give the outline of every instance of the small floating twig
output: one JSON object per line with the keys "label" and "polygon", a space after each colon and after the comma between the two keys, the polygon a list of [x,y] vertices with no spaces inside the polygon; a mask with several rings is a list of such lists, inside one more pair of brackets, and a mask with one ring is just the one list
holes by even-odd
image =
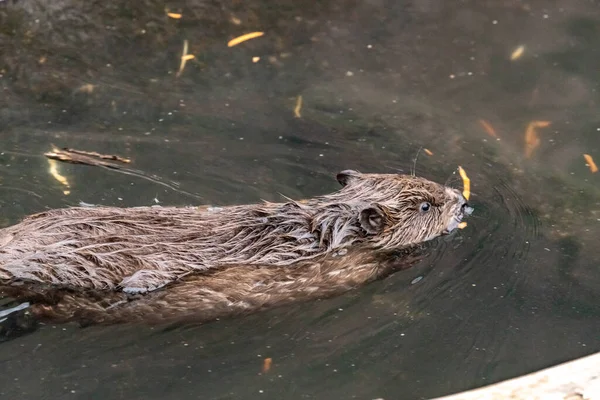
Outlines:
{"label": "small floating twig", "polygon": [[103,161],[104,160],[115,161],[126,164],[131,163],[130,159],[115,155],[109,155],[67,148],[59,149],[54,148],[53,151],[44,154],[48,159],[75,164],[83,164],[93,166],[102,166],[111,168],[115,168],[115,164]]}
{"label": "small floating twig", "polygon": [[73,164],[77,164],[100,167],[119,172],[124,174],[138,177],[169,188],[180,193],[188,195],[201,200],[202,197],[179,189],[179,183],[175,182],[165,182],[159,177],[152,175],[148,175],[142,171],[131,169],[120,164],[127,164],[132,163],[130,159],[114,155],[108,155],[92,152],[77,150],[68,148],[58,149],[54,148],[53,151],[43,154],[52,161],[59,161]]}
{"label": "small floating twig", "polygon": [[185,67],[187,61],[195,58],[195,56],[191,54],[188,54],[188,41],[184,39],[182,55],[181,57],[180,66],[178,72],[176,73],[176,77],[179,77],[182,73]]}

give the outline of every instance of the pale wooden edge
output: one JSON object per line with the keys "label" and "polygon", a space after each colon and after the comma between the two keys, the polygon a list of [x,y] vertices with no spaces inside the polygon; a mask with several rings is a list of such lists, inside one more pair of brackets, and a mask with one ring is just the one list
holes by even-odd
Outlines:
{"label": "pale wooden edge", "polygon": [[600,352],[561,364],[523,376],[469,391],[437,398],[433,400],[493,400],[508,399],[547,400],[587,400],[600,399]]}

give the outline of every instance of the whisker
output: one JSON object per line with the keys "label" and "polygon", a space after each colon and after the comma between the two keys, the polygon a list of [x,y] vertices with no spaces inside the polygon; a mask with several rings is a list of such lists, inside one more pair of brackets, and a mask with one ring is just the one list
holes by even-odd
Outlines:
{"label": "whisker", "polygon": [[413,168],[411,175],[414,176],[416,176],[416,166],[420,151],[421,151],[423,147],[421,146],[417,152],[417,153],[414,159]]}
{"label": "whisker", "polygon": [[32,191],[20,188],[9,186],[0,186],[0,189],[4,189],[22,192],[27,193],[34,196],[38,198],[42,198],[42,196]]}
{"label": "whisker", "polygon": [[395,167],[393,167],[389,165],[384,164],[385,167],[396,172],[398,172],[404,174],[404,169]]}
{"label": "whisker", "polygon": [[456,170],[454,170],[447,179],[444,184],[444,186],[449,186],[453,178],[457,177],[456,172]]}
{"label": "whisker", "polygon": [[474,215],[472,214],[467,217],[469,219],[485,219],[487,220],[488,218],[478,215]]}

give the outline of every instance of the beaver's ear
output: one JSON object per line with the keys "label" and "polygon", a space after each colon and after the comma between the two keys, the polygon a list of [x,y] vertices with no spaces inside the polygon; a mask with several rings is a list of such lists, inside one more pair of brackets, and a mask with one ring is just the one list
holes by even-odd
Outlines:
{"label": "beaver's ear", "polygon": [[346,170],[339,172],[336,177],[336,178],[341,185],[344,186],[348,185],[352,180],[357,178],[361,175],[360,172],[353,170]]}
{"label": "beaver's ear", "polygon": [[371,205],[361,210],[360,213],[359,219],[361,227],[369,234],[376,234],[382,232],[385,226],[385,216],[382,210],[379,206],[375,205]]}

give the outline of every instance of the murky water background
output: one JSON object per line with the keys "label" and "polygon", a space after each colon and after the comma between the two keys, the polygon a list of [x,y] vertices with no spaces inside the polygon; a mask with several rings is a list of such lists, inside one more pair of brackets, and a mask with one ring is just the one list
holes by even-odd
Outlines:
{"label": "murky water background", "polygon": [[[428,256],[418,266],[337,298],[277,309],[246,317],[202,325],[164,329],[140,326],[80,327],[72,325],[46,326],[0,343],[0,394],[3,398],[142,399],[346,399],[424,399],[487,384],[600,350],[600,249],[600,205],[599,174],[591,174],[581,154],[586,153],[600,160],[599,74],[600,70],[600,4],[596,1],[370,1],[268,2],[251,1],[99,2],[0,0],[0,222],[5,226],[42,209],[87,203],[126,206],[161,204],[230,204],[280,199],[279,193],[298,199],[336,190],[335,173],[348,167],[366,172],[409,172],[419,148],[428,148],[434,155],[420,154],[415,171],[424,177],[461,186],[455,168],[461,164],[469,173],[476,212],[465,231],[432,243]],[[58,170],[70,181],[70,193],[48,173],[48,161],[42,156],[52,145],[126,156],[134,160],[132,167],[180,185],[178,190],[105,169],[61,164]],[[537,130],[541,142],[530,158],[524,158],[526,126],[533,120],[550,121],[552,125]],[[228,49],[228,40],[251,31],[265,31],[264,36]],[[194,58],[176,78],[185,39]],[[300,119],[293,115],[299,95],[303,99]],[[262,373],[263,359],[274,360],[270,372]],[[521,44],[525,50],[517,60],[509,58]],[[480,119],[492,126],[497,138],[485,130]],[[165,9],[182,15],[181,19],[168,18]]]}

